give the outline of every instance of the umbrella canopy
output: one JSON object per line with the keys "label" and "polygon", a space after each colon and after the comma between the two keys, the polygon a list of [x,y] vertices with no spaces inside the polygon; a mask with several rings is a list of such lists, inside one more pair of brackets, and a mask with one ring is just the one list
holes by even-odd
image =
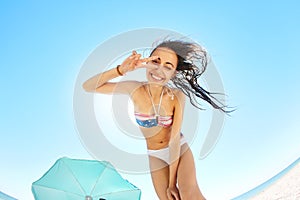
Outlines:
{"label": "umbrella canopy", "polygon": [[16,200],[16,199],[0,191],[0,200]]}
{"label": "umbrella canopy", "polygon": [[142,192],[135,186],[124,179],[121,176],[111,164],[105,161],[87,160],[72,159],[63,157],[57,160],[53,166],[38,180],[32,184],[32,190],[35,200],[51,200],[55,199],[64,200],[134,200],[139,200]]}

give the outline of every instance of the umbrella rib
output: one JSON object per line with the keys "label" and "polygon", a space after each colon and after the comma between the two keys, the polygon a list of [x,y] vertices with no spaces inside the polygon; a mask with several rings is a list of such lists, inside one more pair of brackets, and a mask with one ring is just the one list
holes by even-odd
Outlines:
{"label": "umbrella rib", "polygon": [[94,186],[93,185],[93,189],[91,191],[90,195],[92,195],[97,184],[104,173],[104,172],[107,168],[108,163],[106,163],[105,166],[104,170],[101,172],[100,177],[99,175]]}
{"label": "umbrella rib", "polygon": [[76,182],[79,186],[81,190],[83,193],[83,194],[87,194],[86,193],[80,183],[77,179],[71,168],[66,164],[65,164],[68,169],[69,169],[73,176]]}

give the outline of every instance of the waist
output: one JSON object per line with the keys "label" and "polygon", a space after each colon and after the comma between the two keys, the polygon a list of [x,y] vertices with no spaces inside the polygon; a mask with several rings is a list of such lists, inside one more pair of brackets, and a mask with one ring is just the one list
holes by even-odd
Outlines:
{"label": "waist", "polygon": [[[169,148],[169,141],[171,140],[169,140],[164,143],[160,145],[160,143],[155,143],[158,145],[152,144],[153,145],[148,145],[148,141],[147,143],[147,147],[148,151],[153,151],[165,149]],[[181,147],[184,143],[188,143],[187,142],[183,135],[182,134],[181,132],[180,135],[180,145]]]}
{"label": "waist", "polygon": [[[159,137],[153,136],[155,137],[147,138],[146,137],[147,149],[150,150],[157,150],[167,148],[169,147],[170,138],[169,136],[163,137],[161,137],[157,136]],[[182,142],[184,138],[184,142],[185,141],[184,137],[182,133],[180,133],[180,141]]]}

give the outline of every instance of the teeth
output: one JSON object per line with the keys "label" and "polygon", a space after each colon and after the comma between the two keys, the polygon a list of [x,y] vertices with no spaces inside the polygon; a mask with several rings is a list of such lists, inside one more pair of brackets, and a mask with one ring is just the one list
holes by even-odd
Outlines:
{"label": "teeth", "polygon": [[160,81],[163,79],[159,77],[152,74],[151,75],[155,80]]}

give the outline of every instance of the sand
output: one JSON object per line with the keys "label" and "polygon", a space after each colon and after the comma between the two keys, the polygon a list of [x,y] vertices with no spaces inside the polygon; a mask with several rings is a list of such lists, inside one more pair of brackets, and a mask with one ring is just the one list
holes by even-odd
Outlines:
{"label": "sand", "polygon": [[253,197],[249,198],[252,200],[300,200],[300,163],[299,163],[295,166],[282,177],[276,181],[271,185]]}

